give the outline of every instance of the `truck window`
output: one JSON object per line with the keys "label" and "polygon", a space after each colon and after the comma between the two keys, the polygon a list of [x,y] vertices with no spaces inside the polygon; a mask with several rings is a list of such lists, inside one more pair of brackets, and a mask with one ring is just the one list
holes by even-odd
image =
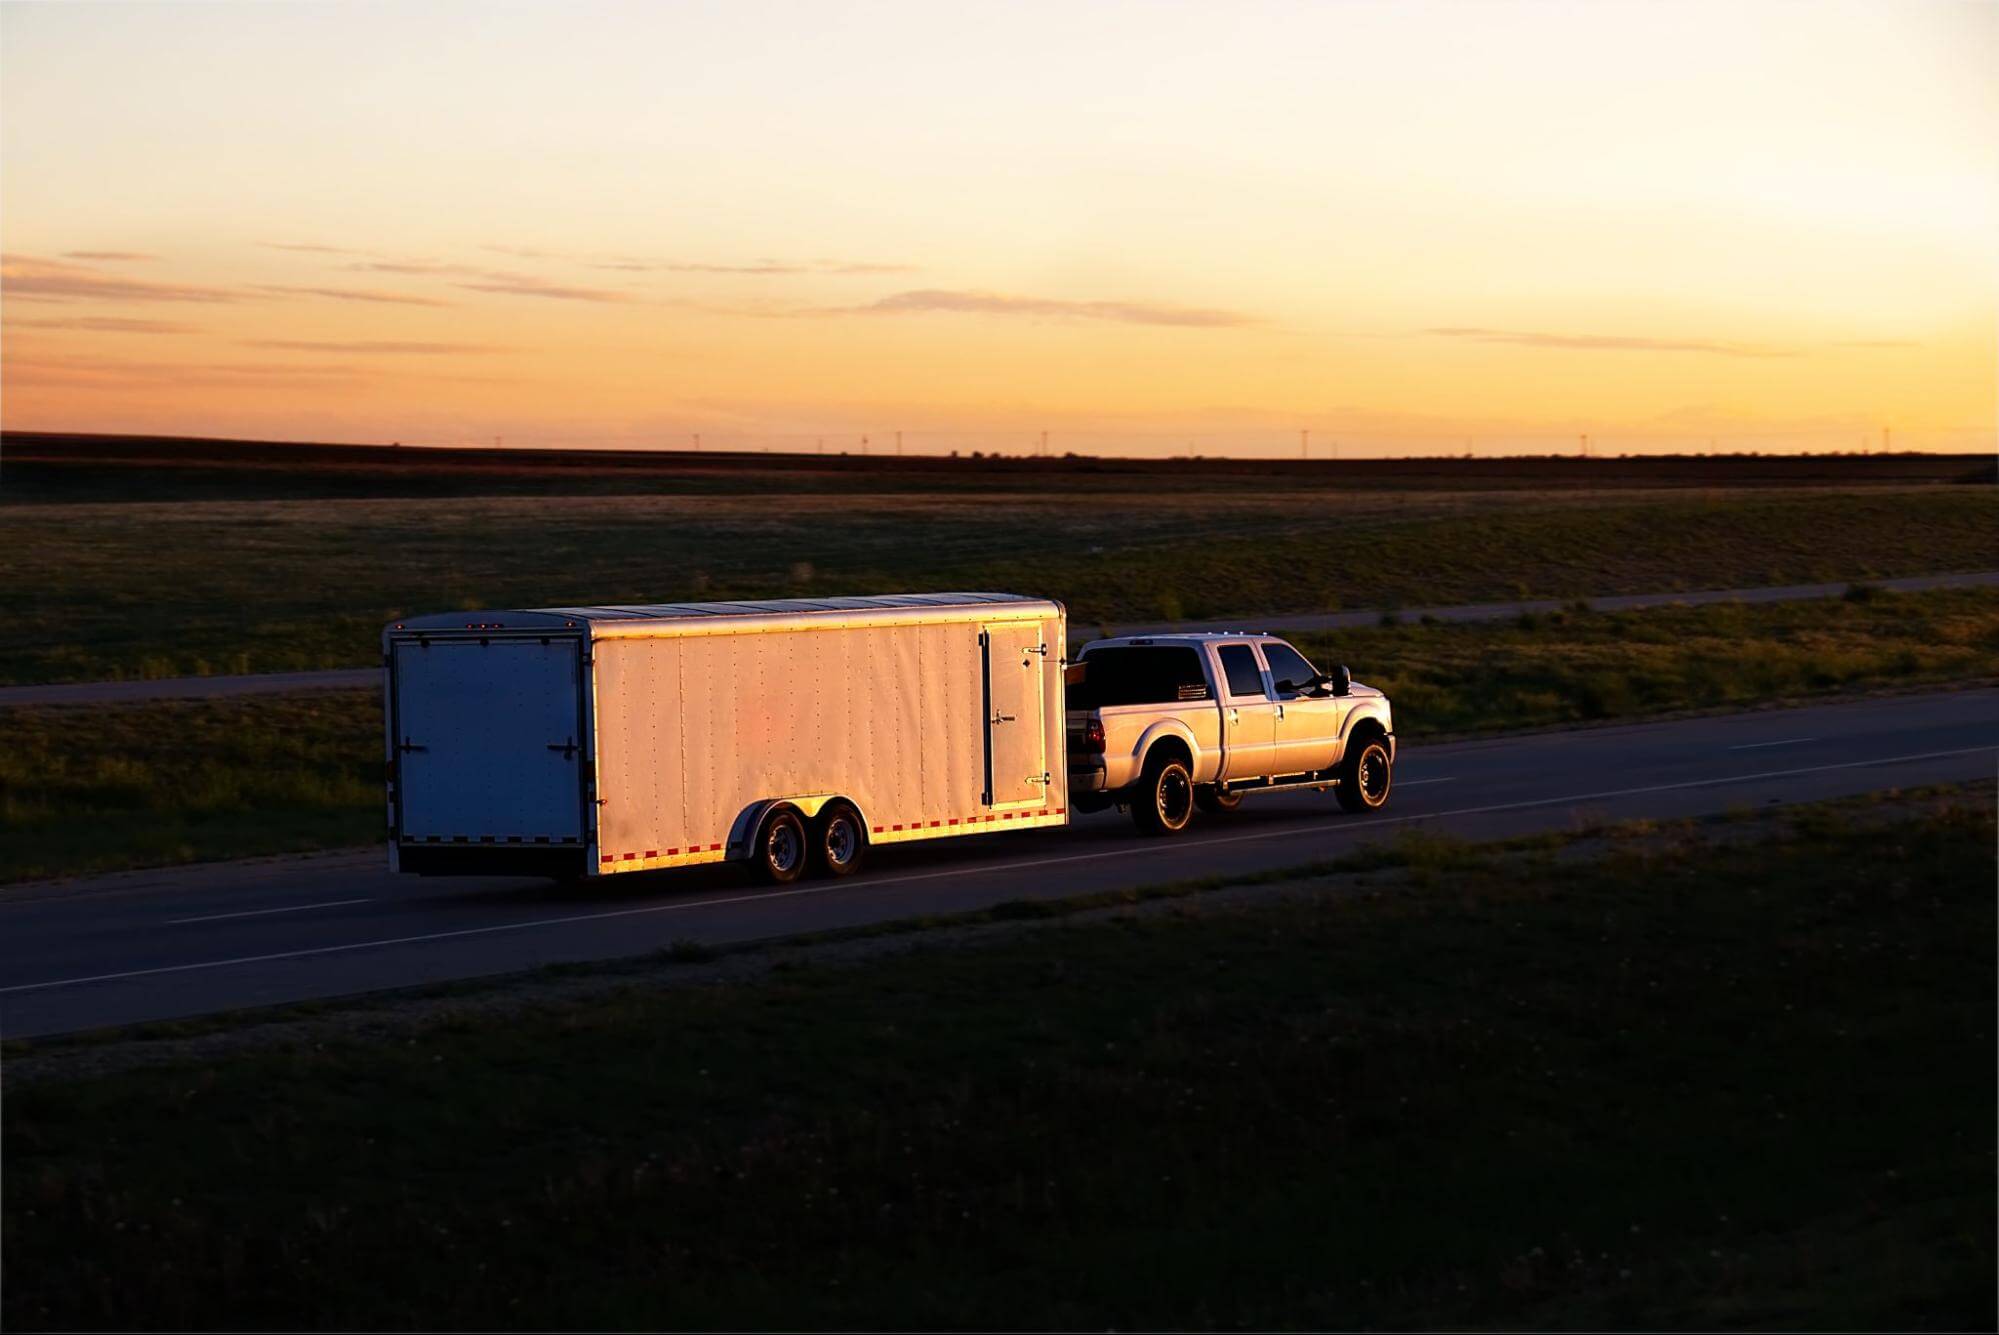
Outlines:
{"label": "truck window", "polygon": [[1312,664],[1290,645],[1280,641],[1265,641],[1262,646],[1273,684],[1280,684],[1287,681],[1292,685],[1290,690],[1279,690],[1279,695],[1294,696],[1318,673]]}
{"label": "truck window", "polygon": [[1252,648],[1247,644],[1229,644],[1220,647],[1219,656],[1228,685],[1229,695],[1237,698],[1248,697],[1263,698],[1265,693],[1261,671]]}
{"label": "truck window", "polygon": [[1119,705],[1162,703],[1209,699],[1210,694],[1198,652],[1190,646],[1130,645],[1094,648],[1083,655],[1083,681],[1068,688],[1067,708],[1092,709]]}

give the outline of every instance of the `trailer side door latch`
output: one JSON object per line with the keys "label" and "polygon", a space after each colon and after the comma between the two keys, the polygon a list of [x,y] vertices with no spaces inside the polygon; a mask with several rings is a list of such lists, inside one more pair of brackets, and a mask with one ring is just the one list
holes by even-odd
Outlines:
{"label": "trailer side door latch", "polygon": [[406,754],[413,752],[425,752],[429,749],[423,745],[413,744],[406,735],[398,748],[399,752]]}
{"label": "trailer side door latch", "polygon": [[563,744],[548,744],[547,749],[561,754],[565,760],[572,759],[579,749],[573,738],[567,738]]}

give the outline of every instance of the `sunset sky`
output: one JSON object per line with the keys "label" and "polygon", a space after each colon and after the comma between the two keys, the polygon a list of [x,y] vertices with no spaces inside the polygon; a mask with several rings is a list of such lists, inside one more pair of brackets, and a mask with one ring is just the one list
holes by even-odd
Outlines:
{"label": "sunset sky", "polygon": [[1585,430],[1603,450],[1859,448],[1992,448],[1999,280],[1999,4],[758,4],[711,5],[5,4],[0,9],[0,239],[4,241],[4,424],[13,428],[449,443],[714,446],[892,449],[1030,448],[1045,428],[1055,449],[1294,453],[1303,427],[1320,453],[1570,450]]}

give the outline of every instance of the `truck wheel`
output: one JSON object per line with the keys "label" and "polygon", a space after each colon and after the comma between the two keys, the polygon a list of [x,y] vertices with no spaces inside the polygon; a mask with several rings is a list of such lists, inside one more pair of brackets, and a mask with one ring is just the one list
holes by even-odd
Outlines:
{"label": "truck wheel", "polygon": [[866,848],[864,828],[858,815],[852,807],[844,803],[828,804],[813,824],[813,858],[818,871],[833,877],[849,876],[859,870],[863,862]]}
{"label": "truck wheel", "polygon": [[1160,836],[1180,833],[1190,823],[1194,808],[1194,786],[1187,766],[1178,759],[1149,760],[1137,792],[1132,795],[1132,816],[1140,831],[1149,835]]}
{"label": "truck wheel", "polygon": [[1238,793],[1229,793],[1214,785],[1200,785],[1195,790],[1195,802],[1201,811],[1211,814],[1222,814],[1236,810],[1242,803],[1242,795]]}
{"label": "truck wheel", "polygon": [[752,859],[758,879],[771,884],[787,884],[797,880],[804,870],[808,860],[808,848],[805,828],[797,813],[787,807],[771,813],[760,826]]}
{"label": "truck wheel", "polygon": [[1348,812],[1366,812],[1380,809],[1388,799],[1392,785],[1392,767],[1387,745],[1378,737],[1369,737],[1343,759],[1339,772],[1339,783],[1335,791],[1341,806]]}

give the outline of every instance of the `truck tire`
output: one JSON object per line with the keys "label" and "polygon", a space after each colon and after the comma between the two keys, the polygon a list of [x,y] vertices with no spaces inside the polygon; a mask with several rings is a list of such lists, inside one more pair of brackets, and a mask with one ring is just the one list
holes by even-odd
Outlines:
{"label": "truck tire", "polygon": [[1224,814],[1236,810],[1242,803],[1242,795],[1238,793],[1229,793],[1214,785],[1200,785],[1195,790],[1195,801],[1200,810],[1209,814]]}
{"label": "truck tire", "polygon": [[812,853],[815,866],[822,874],[833,877],[851,876],[861,868],[866,852],[865,829],[858,814],[853,807],[842,801],[828,804],[813,823]]}
{"label": "truck tire", "polygon": [[1360,740],[1343,759],[1339,769],[1339,783],[1335,790],[1340,804],[1347,812],[1362,813],[1380,809],[1387,802],[1392,786],[1392,764],[1386,743],[1381,737],[1369,735]]}
{"label": "truck tire", "polygon": [[753,869],[758,879],[769,884],[788,884],[798,879],[809,862],[807,835],[804,825],[796,811],[787,806],[771,812],[760,825],[751,858]]}
{"label": "truck tire", "polygon": [[1195,789],[1187,765],[1176,757],[1167,756],[1162,758],[1149,758],[1137,791],[1133,794],[1132,811],[1135,824],[1142,833],[1154,836],[1177,834],[1186,828],[1193,815]]}

